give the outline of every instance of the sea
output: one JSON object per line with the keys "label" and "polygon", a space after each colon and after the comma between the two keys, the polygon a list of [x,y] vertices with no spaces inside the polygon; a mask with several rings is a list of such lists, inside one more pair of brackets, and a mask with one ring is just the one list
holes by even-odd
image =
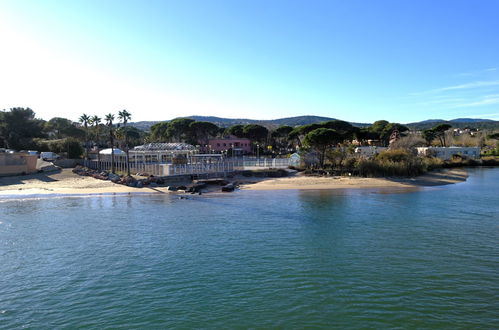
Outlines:
{"label": "sea", "polygon": [[213,329],[394,328],[497,329],[499,325],[499,168],[470,168],[467,182],[443,186],[420,188],[404,192],[387,189],[359,189],[332,191],[237,191],[233,193],[193,195],[186,199],[170,194],[95,196],[91,197],[33,196],[24,199],[3,197],[0,201],[0,329],[188,329],[192,328]]}

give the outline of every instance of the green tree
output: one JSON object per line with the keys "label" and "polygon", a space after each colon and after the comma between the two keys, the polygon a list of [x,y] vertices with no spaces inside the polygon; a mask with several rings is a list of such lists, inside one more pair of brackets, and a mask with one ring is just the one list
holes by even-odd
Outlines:
{"label": "green tree", "polygon": [[260,125],[254,124],[249,124],[244,126],[243,132],[245,137],[250,139],[261,143],[265,142],[268,136],[268,129],[265,127]]}
{"label": "green tree", "polygon": [[433,141],[436,137],[436,132],[432,129],[427,129],[422,131],[422,136],[425,140],[427,145],[430,146]]}
{"label": "green tree", "polygon": [[126,164],[127,171],[127,175],[130,176],[129,155],[128,138],[127,129],[127,125],[128,121],[131,119],[131,112],[130,114],[127,110],[123,110],[118,112],[118,117],[123,124],[124,135],[125,143]]}
{"label": "green tree", "polygon": [[225,135],[231,135],[241,138],[245,137],[244,132],[244,125],[238,124],[236,125],[234,125],[226,129],[224,132]]}
{"label": "green tree", "polygon": [[169,123],[165,121],[166,122],[160,122],[155,124],[151,126],[149,138],[148,139],[152,142],[165,142],[169,140],[168,129]]}
{"label": "green tree", "polygon": [[289,143],[289,134],[293,131],[293,127],[289,126],[281,126],[272,131],[270,135],[272,140],[271,143],[275,150],[279,150],[280,152],[283,148],[287,150]]}
{"label": "green tree", "polygon": [[99,116],[95,115],[91,117],[91,124],[92,124],[94,128],[95,138],[95,144],[97,147],[97,154],[98,168],[100,171],[100,147],[99,149],[100,141],[100,125],[102,120]]}
{"label": "green tree", "polygon": [[86,114],[82,114],[79,119],[79,122],[82,123],[85,129],[85,156],[87,160],[88,158],[89,153],[88,148],[88,126],[90,122],[91,118]]}
{"label": "green tree", "polygon": [[353,139],[354,135],[358,129],[347,122],[339,120],[331,120],[333,121],[328,121],[323,123],[323,127],[333,129],[338,132],[343,140],[347,140],[351,141]]}
{"label": "green tree", "polygon": [[451,128],[452,126],[448,124],[440,124],[433,128],[433,129],[437,138],[438,138],[440,142],[442,147],[446,147],[447,145],[446,146],[445,132]]}
{"label": "green tree", "polygon": [[333,129],[323,128],[319,128],[310,132],[305,136],[304,143],[307,146],[316,150],[319,156],[319,160],[321,168],[324,168],[325,157],[327,150],[333,146],[337,145],[341,139],[341,135]]}
{"label": "green tree", "polygon": [[409,130],[407,127],[398,123],[388,123],[384,128],[381,133],[380,136],[380,140],[382,141],[383,145],[388,146],[391,134],[395,131],[398,131],[401,135]]}
{"label": "green tree", "polygon": [[84,150],[81,145],[81,143],[78,139],[70,137],[65,139],[53,140],[48,142],[48,150],[60,154],[66,154],[68,159],[73,159],[80,158],[82,155]]}
{"label": "green tree", "polygon": [[202,121],[194,121],[189,125],[193,135],[197,143],[202,144],[207,144],[210,137],[214,137],[218,134],[219,130],[218,126],[210,122]]}
{"label": "green tree", "polygon": [[56,139],[61,139],[67,137],[72,137],[80,139],[84,139],[85,135],[85,132],[74,125],[73,122],[68,119],[59,117],[54,117],[47,122],[45,126],[45,130],[50,134],[54,135]]}
{"label": "green tree", "polygon": [[7,148],[18,149],[26,149],[33,144],[33,138],[39,138],[44,136],[43,131],[44,121],[35,118],[35,114],[33,110],[29,108],[22,108],[18,107],[16,108],[12,108],[8,111],[0,111],[0,145]]}
{"label": "green tree", "polygon": [[109,130],[109,139],[111,147],[111,163],[112,173],[115,173],[114,151],[114,131],[113,122],[115,118],[116,117],[112,114],[110,113],[105,116],[106,124],[108,126]]}
{"label": "green tree", "polygon": [[189,125],[195,121],[193,119],[185,118],[177,118],[172,120],[168,124],[167,131],[167,135],[172,139],[177,142],[184,142],[191,143],[195,144],[195,139],[193,136],[192,131]]}

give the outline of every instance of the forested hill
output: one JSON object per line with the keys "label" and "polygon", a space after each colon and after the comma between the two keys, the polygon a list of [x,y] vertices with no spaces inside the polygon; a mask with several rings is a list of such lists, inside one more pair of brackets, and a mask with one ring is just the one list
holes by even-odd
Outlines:
{"label": "forested hill", "polygon": [[[198,121],[205,121],[213,123],[220,127],[228,127],[239,124],[245,125],[248,124],[257,124],[265,126],[276,127],[285,125],[292,126],[298,126],[326,121],[335,120],[335,118],[316,116],[302,116],[283,118],[271,120],[238,119],[216,117],[212,116],[188,116],[188,118]],[[159,121],[142,121],[140,122],[134,122],[129,124],[142,130],[146,130]],[[368,126],[371,124],[355,123],[351,123],[352,125],[360,127]]]}
{"label": "forested hill", "polygon": [[448,124],[456,128],[466,128],[464,127],[474,128],[482,130],[495,130],[499,129],[499,121],[497,121],[486,119],[461,118],[450,120],[434,119],[418,122],[405,124],[412,130],[419,130],[428,129],[440,124]]}
{"label": "forested hill", "polygon": [[[237,119],[216,117],[214,116],[188,116],[188,118],[198,121],[205,121],[213,123],[220,127],[228,127],[239,124],[245,125],[248,124],[257,124],[270,127],[276,127],[284,125],[292,126],[292,127],[333,120],[335,120],[335,118],[317,116],[304,116],[290,117],[271,120]],[[413,130],[421,130],[430,128],[443,123],[449,124],[453,127],[466,128],[464,127],[495,130],[499,129],[499,121],[495,121],[486,119],[459,118],[447,121],[439,119],[431,119],[423,121],[406,124],[404,124]],[[131,125],[142,130],[149,130],[150,127],[160,121],[142,121],[140,122],[133,122]],[[370,123],[357,123],[351,122],[352,126],[363,127],[370,126]]]}
{"label": "forested hill", "polygon": [[221,127],[227,127],[239,124],[244,124],[242,125],[251,124],[269,125],[278,126],[284,125],[293,126],[297,126],[321,122],[327,121],[334,120],[334,118],[315,116],[302,116],[283,118],[271,120],[263,120],[241,119],[234,119],[224,118],[209,116],[190,116],[186,118],[193,119],[197,121],[205,121],[214,123]]}

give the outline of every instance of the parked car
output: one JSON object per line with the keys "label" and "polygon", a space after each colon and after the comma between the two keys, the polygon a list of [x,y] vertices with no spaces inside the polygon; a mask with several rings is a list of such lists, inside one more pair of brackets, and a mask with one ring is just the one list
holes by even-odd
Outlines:
{"label": "parked car", "polygon": [[60,158],[60,156],[53,152],[41,152],[39,157],[45,161],[52,161],[56,160]]}
{"label": "parked car", "polygon": [[29,155],[38,155],[38,151],[30,150],[21,150],[20,153],[25,153]]}

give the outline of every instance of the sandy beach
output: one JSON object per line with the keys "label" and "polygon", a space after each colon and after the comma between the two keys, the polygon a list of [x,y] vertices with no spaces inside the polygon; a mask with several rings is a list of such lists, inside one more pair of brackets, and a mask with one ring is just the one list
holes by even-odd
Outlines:
{"label": "sandy beach", "polygon": [[80,176],[73,173],[71,169],[62,169],[60,172],[40,173],[29,175],[10,177],[0,177],[0,196],[13,196],[17,195],[21,196],[30,195],[70,195],[113,194],[142,193],[167,192],[166,187],[150,188],[135,188],[113,183],[109,181],[100,180],[90,177]]}
{"label": "sandy beach", "polygon": [[[305,190],[383,188],[412,189],[416,187],[433,186],[458,183],[466,180],[467,172],[463,169],[453,169],[434,172],[415,178],[371,178],[349,177],[319,177],[298,175],[282,178],[257,178],[237,177],[232,180],[239,182],[241,190],[281,190],[298,189]],[[49,173],[41,173],[30,175],[10,177],[0,177],[0,196],[17,196],[42,195],[84,195],[150,193],[170,193],[166,187],[154,187],[134,188],[88,177],[80,176],[72,173],[71,169],[63,169],[62,171]]]}
{"label": "sandy beach", "polygon": [[312,190],[335,189],[350,189],[355,188],[359,189],[382,188],[409,188],[453,184],[466,181],[468,175],[465,169],[453,169],[430,173],[414,178],[374,178],[352,177],[319,177],[298,175],[284,178],[261,180],[252,184],[242,185],[240,189],[257,190],[285,190],[289,189]]}

